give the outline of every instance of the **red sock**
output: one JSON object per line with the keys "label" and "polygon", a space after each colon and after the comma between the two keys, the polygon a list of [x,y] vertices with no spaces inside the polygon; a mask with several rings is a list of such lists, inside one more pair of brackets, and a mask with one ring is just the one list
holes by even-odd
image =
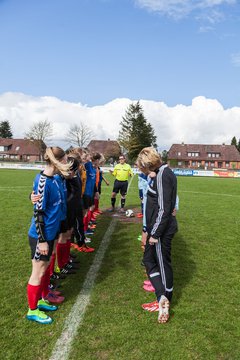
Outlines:
{"label": "red sock", "polygon": [[30,309],[33,310],[37,309],[37,305],[39,298],[40,300],[41,294],[41,285],[34,285],[28,284],[27,286],[27,290],[28,304]]}
{"label": "red sock", "polygon": [[96,220],[96,218],[93,213],[93,211],[89,210],[89,221]]}
{"label": "red sock", "polygon": [[86,214],[83,219],[84,227],[84,231],[87,231],[88,227],[88,214]]}
{"label": "red sock", "polygon": [[94,199],[94,211],[98,211],[99,209],[99,199]]}
{"label": "red sock", "polygon": [[71,243],[71,239],[68,239],[65,245],[64,258],[64,266],[67,265],[70,259],[70,253]]}
{"label": "red sock", "polygon": [[43,276],[41,280],[41,294],[43,299],[47,296],[49,292],[50,278],[50,265],[49,265],[46,270],[44,275]]}
{"label": "red sock", "polygon": [[64,243],[58,243],[57,246],[57,258],[58,266],[60,269],[64,268],[65,264],[65,256],[66,258],[65,254],[66,244]]}
{"label": "red sock", "polygon": [[55,266],[56,255],[57,254],[53,253],[52,254],[50,265],[50,276],[53,274]]}

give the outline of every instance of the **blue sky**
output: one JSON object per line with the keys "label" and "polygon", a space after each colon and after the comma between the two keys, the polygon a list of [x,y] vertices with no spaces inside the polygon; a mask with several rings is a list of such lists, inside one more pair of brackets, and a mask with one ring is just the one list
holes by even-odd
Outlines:
{"label": "blue sky", "polygon": [[117,98],[141,99],[157,101],[162,101],[169,106],[180,104],[189,105],[194,97],[201,96],[217,100],[226,108],[240,105],[240,1],[228,0],[168,0],[43,0],[39,1],[27,0],[0,0],[0,44],[1,48],[0,67],[0,94],[7,92],[20,92],[32,96],[54,96],[64,101],[77,102],[91,106],[101,105]]}

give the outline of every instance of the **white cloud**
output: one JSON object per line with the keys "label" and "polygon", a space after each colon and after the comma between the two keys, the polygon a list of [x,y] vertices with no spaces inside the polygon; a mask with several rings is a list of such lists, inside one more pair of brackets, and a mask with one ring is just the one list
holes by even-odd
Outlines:
{"label": "white cloud", "polygon": [[240,53],[234,53],[236,54],[231,54],[231,61],[234,66],[239,67],[240,67]]}
{"label": "white cloud", "polygon": [[[80,121],[93,128],[96,135],[94,139],[116,139],[120,128],[120,123],[127,107],[132,100],[126,99],[116,99],[104,105],[91,107],[77,103],[66,102],[53,97],[34,97],[18,93],[5,93],[0,96],[0,121],[7,119],[9,120],[15,138],[22,138],[33,123],[40,120],[47,119],[53,124],[54,132],[54,139],[52,139],[51,144],[59,145],[66,148],[67,144],[62,141],[70,125]],[[146,100],[139,100],[143,107],[145,116],[154,128],[158,138],[157,142],[161,149],[169,149],[173,143],[206,143],[213,144],[230,143],[233,136],[240,137],[238,132],[240,115],[240,107],[226,109],[216,100],[200,96],[192,99],[192,104],[188,106],[180,104],[173,107],[168,107],[165,103]]]}
{"label": "white cloud", "polygon": [[[142,8],[146,8],[148,10],[153,12],[157,12],[164,15],[178,19],[185,17],[191,13],[197,11],[201,11],[201,18],[208,21],[213,24],[214,23],[222,20],[223,16],[222,12],[213,9],[224,5],[233,5],[237,3],[237,0],[135,0],[136,5]],[[206,14],[203,12],[207,10]]]}

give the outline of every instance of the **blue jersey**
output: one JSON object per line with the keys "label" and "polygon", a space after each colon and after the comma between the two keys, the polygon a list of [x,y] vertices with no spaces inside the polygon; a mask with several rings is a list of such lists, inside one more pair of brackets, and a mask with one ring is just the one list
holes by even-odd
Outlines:
{"label": "blue jersey", "polygon": [[[35,194],[40,194],[41,196],[37,203],[34,206],[34,210],[41,212],[43,214],[44,226],[44,240],[51,241],[55,239],[58,233],[60,228],[60,224],[63,216],[63,202],[65,202],[63,192],[56,178],[48,176],[40,172],[35,178],[33,186],[33,190]],[[36,227],[35,219],[33,216],[28,235],[34,238],[38,238],[38,235]]]}
{"label": "blue jersey", "polygon": [[86,181],[86,185],[84,194],[91,197],[94,195],[94,191],[96,180],[96,170],[93,166],[91,161],[88,162],[84,164],[85,166],[87,177]]}
{"label": "blue jersey", "polygon": [[59,186],[59,190],[61,193],[61,198],[63,199],[62,204],[62,215],[61,220],[65,220],[67,215],[67,189],[66,182],[65,178],[57,174],[54,176],[57,181],[57,182]]}

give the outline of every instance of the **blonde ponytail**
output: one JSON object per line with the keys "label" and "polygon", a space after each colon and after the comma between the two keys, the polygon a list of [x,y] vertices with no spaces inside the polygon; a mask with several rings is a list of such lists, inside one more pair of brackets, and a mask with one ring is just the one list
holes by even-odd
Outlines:
{"label": "blonde ponytail", "polygon": [[64,150],[58,147],[47,147],[45,153],[44,158],[48,164],[53,165],[57,171],[59,171],[64,177],[68,177],[70,172],[70,168],[71,164],[69,163],[64,164],[59,161],[65,156],[65,154]]}

